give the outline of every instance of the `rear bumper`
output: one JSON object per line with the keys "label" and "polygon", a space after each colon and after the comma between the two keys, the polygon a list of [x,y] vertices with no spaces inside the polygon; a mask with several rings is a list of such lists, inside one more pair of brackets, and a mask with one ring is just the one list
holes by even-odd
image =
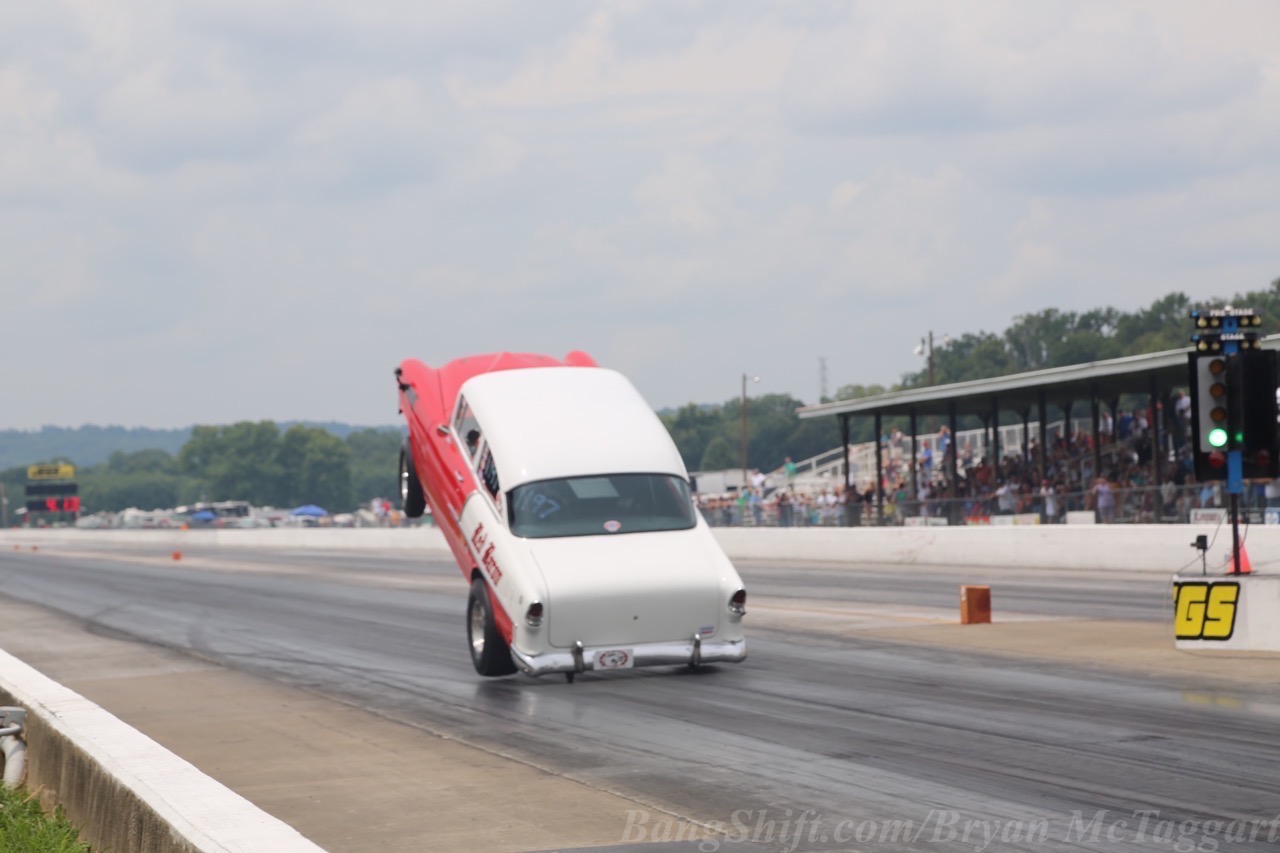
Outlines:
{"label": "rear bumper", "polygon": [[[631,654],[632,664],[625,668],[665,665],[696,664],[718,662],[741,662],[747,655],[745,638],[734,640],[638,644],[624,649]],[[521,671],[534,676],[552,673],[596,670],[596,657],[599,652],[616,651],[621,647],[584,647],[580,650],[559,650],[538,654],[526,654],[515,648],[511,649],[512,658]]]}

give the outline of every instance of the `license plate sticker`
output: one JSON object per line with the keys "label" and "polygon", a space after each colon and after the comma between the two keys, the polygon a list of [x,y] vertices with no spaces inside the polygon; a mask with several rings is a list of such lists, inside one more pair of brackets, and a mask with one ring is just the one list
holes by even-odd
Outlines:
{"label": "license plate sticker", "polygon": [[634,664],[634,656],[631,649],[609,649],[595,652],[594,665],[596,669],[619,669],[632,668]]}

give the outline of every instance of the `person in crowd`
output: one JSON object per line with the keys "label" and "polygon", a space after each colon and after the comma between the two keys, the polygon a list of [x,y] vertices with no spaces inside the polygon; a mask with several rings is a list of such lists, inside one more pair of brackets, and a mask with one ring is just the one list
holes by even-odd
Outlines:
{"label": "person in crowd", "polygon": [[1099,523],[1113,523],[1115,519],[1116,499],[1110,483],[1105,476],[1098,476],[1095,481],[1092,490],[1094,497]]}
{"label": "person in crowd", "polygon": [[844,507],[845,513],[845,525],[850,527],[857,526],[861,526],[862,522],[863,502],[863,496],[855,486],[851,486],[845,490],[846,499]]}
{"label": "person in crowd", "polygon": [[779,526],[785,527],[789,527],[793,526],[793,513],[794,507],[792,489],[789,487],[785,489],[779,489],[776,502],[778,512]]}
{"label": "person in crowd", "polygon": [[1016,511],[1017,501],[1017,493],[1011,481],[1000,481],[994,495],[997,506],[997,513],[1001,515],[1012,515]]}
{"label": "person in crowd", "polygon": [[1057,491],[1050,480],[1046,478],[1042,482],[1039,492],[1042,499],[1042,521],[1047,524],[1056,523],[1058,515],[1058,502]]}
{"label": "person in crowd", "polygon": [[931,514],[932,507],[930,501],[933,495],[929,478],[925,477],[919,481],[917,494],[917,498],[919,505],[919,515],[927,519]]}

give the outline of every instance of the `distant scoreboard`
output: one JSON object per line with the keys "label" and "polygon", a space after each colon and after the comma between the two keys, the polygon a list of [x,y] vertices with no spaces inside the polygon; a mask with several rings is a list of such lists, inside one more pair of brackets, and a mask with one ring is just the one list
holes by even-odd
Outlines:
{"label": "distant scoreboard", "polygon": [[27,477],[29,481],[58,480],[75,480],[75,466],[68,464],[29,465]]}
{"label": "distant scoreboard", "polygon": [[26,487],[26,508],[29,515],[34,513],[47,514],[69,514],[73,516],[79,513],[81,508],[77,484],[74,480],[75,476],[75,466],[67,464],[45,464],[29,466]]}

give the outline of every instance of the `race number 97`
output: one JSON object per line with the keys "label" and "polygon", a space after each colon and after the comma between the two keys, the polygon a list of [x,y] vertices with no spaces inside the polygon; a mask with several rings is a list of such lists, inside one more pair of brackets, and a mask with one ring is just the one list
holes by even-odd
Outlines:
{"label": "race number 97", "polygon": [[1175,638],[1179,640],[1209,640],[1224,641],[1230,639],[1234,631],[1239,595],[1239,583],[1228,583],[1187,582],[1175,584],[1175,612],[1174,616]]}

